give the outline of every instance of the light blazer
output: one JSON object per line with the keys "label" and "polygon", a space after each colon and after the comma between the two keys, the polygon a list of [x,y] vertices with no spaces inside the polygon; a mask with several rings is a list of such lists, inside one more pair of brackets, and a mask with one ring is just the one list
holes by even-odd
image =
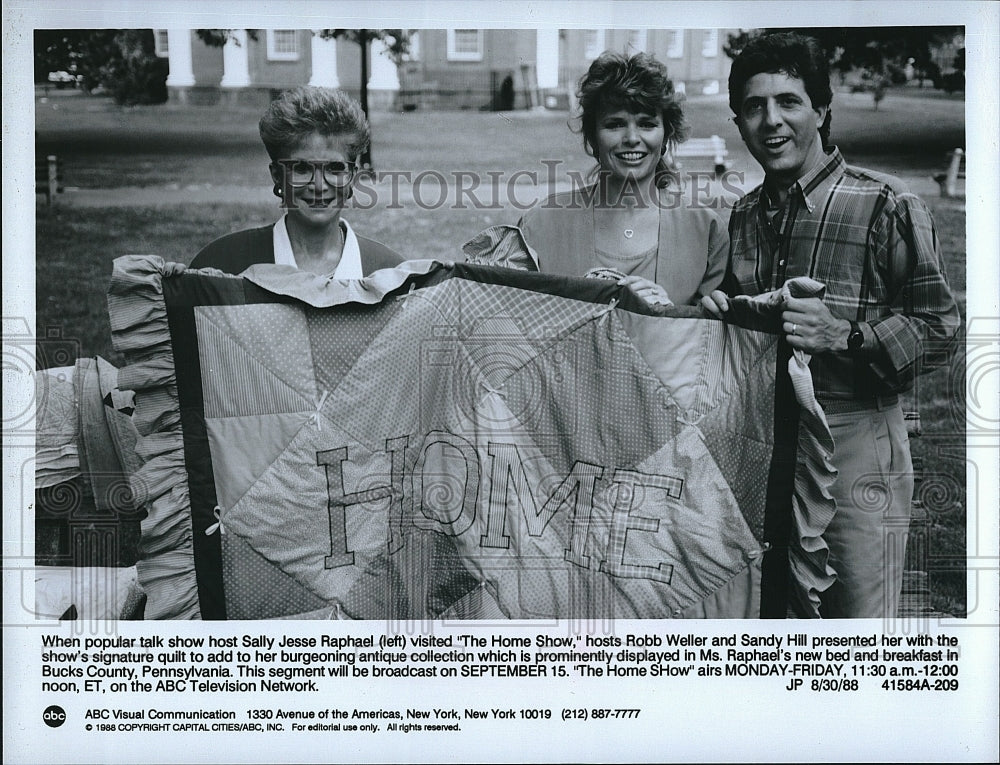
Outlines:
{"label": "light blazer", "polygon": [[[729,246],[727,227],[718,214],[709,207],[694,207],[687,195],[671,191],[661,191],[659,234],[656,271],[656,280],[676,305],[691,304],[719,287],[726,270]],[[608,264],[598,261],[595,249],[593,203],[595,189],[591,188],[556,193],[526,213],[519,223],[525,239],[538,256],[540,272],[583,277],[590,268]]]}

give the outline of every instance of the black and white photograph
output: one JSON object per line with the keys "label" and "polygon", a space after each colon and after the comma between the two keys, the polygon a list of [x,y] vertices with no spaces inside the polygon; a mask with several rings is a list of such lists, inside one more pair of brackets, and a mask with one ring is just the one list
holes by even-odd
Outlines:
{"label": "black and white photograph", "polygon": [[468,2],[183,2],[166,9],[109,1],[76,4],[5,2],[4,88],[4,648],[5,762],[841,761],[989,761],[998,758],[998,370],[998,9],[988,3]]}

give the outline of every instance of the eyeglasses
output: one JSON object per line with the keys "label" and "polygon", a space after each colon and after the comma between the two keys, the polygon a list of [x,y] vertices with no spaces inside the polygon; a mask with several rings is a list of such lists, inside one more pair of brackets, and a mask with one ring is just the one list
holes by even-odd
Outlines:
{"label": "eyeglasses", "polygon": [[336,188],[344,188],[350,184],[357,169],[355,164],[351,164],[340,161],[300,160],[279,160],[273,164],[281,167],[285,173],[285,179],[292,187],[303,187],[314,183],[315,175],[317,169],[321,170],[324,181],[329,185]]}

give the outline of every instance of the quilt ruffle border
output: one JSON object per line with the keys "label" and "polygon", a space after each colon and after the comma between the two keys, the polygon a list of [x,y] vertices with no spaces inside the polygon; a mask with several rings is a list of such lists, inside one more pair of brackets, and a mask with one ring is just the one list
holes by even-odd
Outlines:
{"label": "quilt ruffle border", "polygon": [[145,619],[201,619],[190,514],[190,499],[185,465],[178,393],[162,281],[164,276],[182,272],[185,268],[151,255],[116,258],[107,295],[113,347],[124,356],[127,364],[119,370],[118,388],[136,392],[134,421],[140,436],[135,449],[143,464],[129,480],[137,503],[146,506],[148,515],[141,523],[140,559],[136,566],[139,583],[147,595]]}
{"label": "quilt ruffle border", "polygon": [[[829,562],[830,550],[823,536],[836,511],[836,502],[830,491],[838,473],[831,461],[834,444],[824,412],[814,397],[808,362],[796,351],[789,360],[788,368],[800,407],[800,421],[797,461],[792,500],[793,532],[789,554],[789,616],[801,618],[819,618],[820,594],[834,583],[836,576]],[[807,397],[799,387],[807,382],[809,387]]]}
{"label": "quilt ruffle border", "polygon": [[[792,499],[792,537],[789,541],[789,576],[788,615],[799,618],[819,618],[820,594],[834,583],[836,575],[830,564],[830,550],[823,536],[836,511],[836,503],[830,490],[838,474],[831,461],[834,450],[834,442],[823,410],[816,398],[809,367],[810,355],[794,349],[786,365],[800,413],[797,457]],[[781,306],[786,295],[798,298],[822,297],[825,291],[824,285],[808,277],[797,277],[789,280],[779,289],[752,297],[741,296],[731,299],[732,311],[740,324],[773,332],[780,332]]]}

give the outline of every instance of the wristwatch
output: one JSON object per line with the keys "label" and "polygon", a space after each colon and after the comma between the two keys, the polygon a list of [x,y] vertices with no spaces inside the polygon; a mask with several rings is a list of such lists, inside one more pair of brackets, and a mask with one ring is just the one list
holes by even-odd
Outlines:
{"label": "wristwatch", "polygon": [[850,321],[850,330],[847,339],[847,345],[848,351],[854,353],[858,352],[862,349],[864,341],[864,335],[858,323],[854,321]]}

